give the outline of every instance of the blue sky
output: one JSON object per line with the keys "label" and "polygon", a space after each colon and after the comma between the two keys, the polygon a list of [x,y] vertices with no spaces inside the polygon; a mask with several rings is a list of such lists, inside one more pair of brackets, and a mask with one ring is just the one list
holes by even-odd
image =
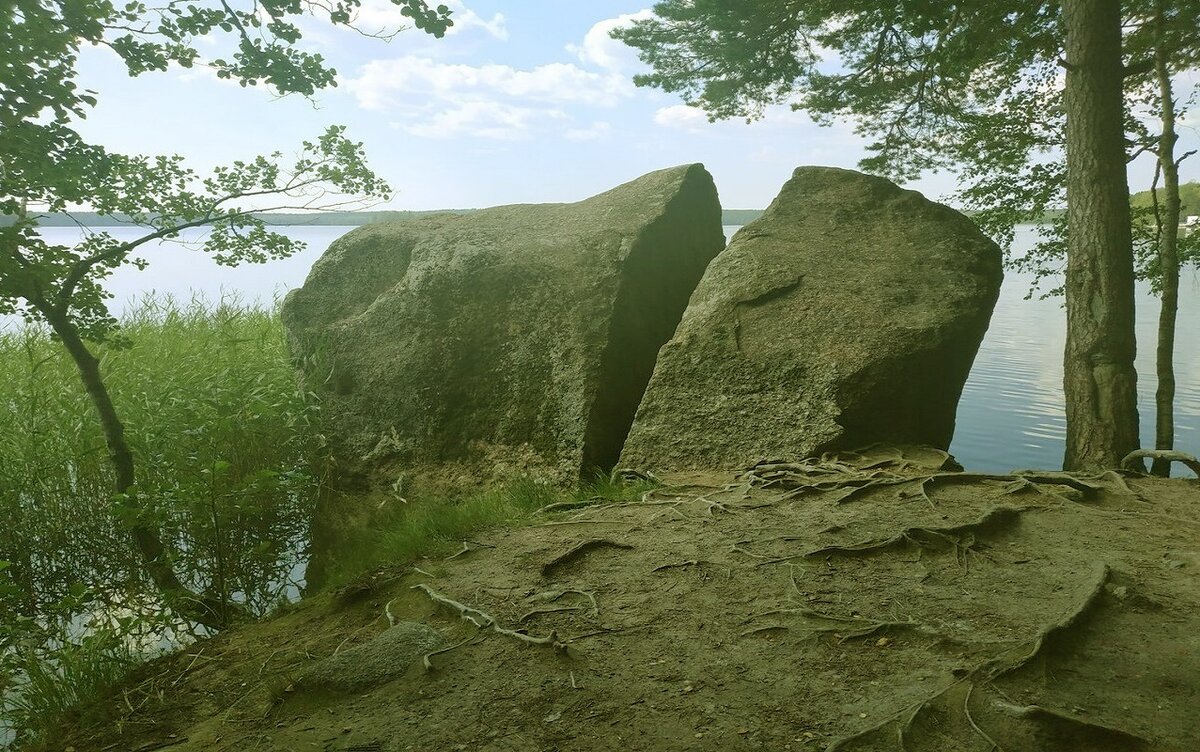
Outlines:
{"label": "blue sky", "polygon": [[[608,29],[649,6],[647,2],[559,0],[451,1],[458,25],[441,41],[410,29],[386,42],[307,20],[304,47],[322,53],[340,72],[340,87],[319,93],[315,103],[299,97],[275,98],[267,91],[219,81],[206,70],[176,70],[129,79],[111,52],[88,49],[80,58],[82,84],[100,92],[100,104],[81,128],[85,136],[118,150],[136,153],[180,153],[198,170],[276,150],[290,151],[331,124],[347,124],[349,136],[365,143],[370,163],[398,192],[388,207],[402,209],[465,208],[517,202],[572,201],[592,195],[654,169],[687,162],[703,162],[715,176],[724,207],[758,208],[769,203],[795,166],[809,164],[854,167],[864,151],[850,124],[822,128],[784,107],[772,109],[762,121],[709,124],[702,113],[683,105],[676,96],[634,87],[629,79],[641,67],[632,51],[607,36]],[[366,0],[358,22],[363,29],[394,28],[403,19],[386,0]],[[955,187],[952,175],[933,175],[909,185],[937,199]],[[1183,147],[1195,148],[1198,140],[1195,119],[1185,122]],[[1150,176],[1145,161],[1131,172],[1131,184],[1144,188]],[[1184,163],[1184,180],[1200,177],[1200,161]]]}

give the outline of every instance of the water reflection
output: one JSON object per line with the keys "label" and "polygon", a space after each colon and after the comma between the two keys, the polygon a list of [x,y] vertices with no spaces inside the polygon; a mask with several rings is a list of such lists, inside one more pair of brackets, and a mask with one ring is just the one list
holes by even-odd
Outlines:
{"label": "water reflection", "polygon": [[[1062,360],[1066,334],[1066,321],[1061,298],[1025,300],[1033,276],[1008,272],[988,331],[960,401],[952,453],[968,468],[984,471],[1005,471],[1017,468],[1060,468],[1065,447],[1065,423],[1062,387]],[[1184,271],[1181,287],[1175,364],[1177,384],[1176,411],[1176,448],[1194,454],[1200,452],[1200,351],[1193,335],[1200,320],[1200,277],[1194,269]],[[1143,448],[1154,446],[1155,349],[1159,303],[1145,282],[1137,285],[1138,386]],[[1018,229],[1016,249],[1030,248],[1035,238],[1032,226]]]}

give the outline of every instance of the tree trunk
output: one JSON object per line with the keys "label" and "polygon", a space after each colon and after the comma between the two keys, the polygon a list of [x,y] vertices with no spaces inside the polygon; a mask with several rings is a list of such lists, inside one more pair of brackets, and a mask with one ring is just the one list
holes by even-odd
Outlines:
{"label": "tree trunk", "polygon": [[[1174,432],[1173,409],[1176,386],[1173,362],[1175,344],[1180,272],[1178,253],[1178,237],[1181,208],[1178,167],[1175,161],[1175,147],[1178,137],[1175,124],[1176,113],[1165,41],[1160,34],[1155,53],[1155,66],[1159,89],[1162,131],[1159,142],[1158,157],[1164,180],[1164,210],[1159,241],[1159,260],[1161,279],[1161,299],[1156,358],[1157,381],[1155,449],[1171,451],[1174,447]],[[1151,471],[1156,475],[1169,476],[1171,464],[1168,460],[1154,459]],[[1163,11],[1160,6],[1158,22],[1164,24]]]}
{"label": "tree trunk", "polygon": [[[115,490],[117,496],[133,501],[129,495],[134,488],[135,468],[133,455],[124,437],[124,427],[117,413],[101,374],[98,361],[83,341],[75,325],[64,315],[43,310],[46,319],[67,350],[76,366],[85,389],[98,415],[116,475]],[[217,630],[225,626],[221,613],[212,603],[184,587],[175,574],[164,546],[156,529],[139,518],[129,524],[129,530],[149,576],[171,607],[186,618]]]}
{"label": "tree trunk", "polygon": [[1136,393],[1133,260],[1123,123],[1123,67],[1121,57],[1121,20],[1119,0],[1063,0],[1063,22],[1066,44],[1065,79],[1068,226],[1068,261],[1066,278],[1067,338],[1064,361],[1067,432],[1065,470],[1116,468],[1124,456],[1139,447]]}

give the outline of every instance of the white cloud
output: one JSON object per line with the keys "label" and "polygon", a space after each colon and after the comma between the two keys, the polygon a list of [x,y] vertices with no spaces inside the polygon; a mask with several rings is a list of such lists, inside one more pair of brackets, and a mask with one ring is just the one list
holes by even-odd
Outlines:
{"label": "white cloud", "polygon": [[504,15],[498,12],[493,14],[492,18],[486,21],[471,10],[465,10],[461,14],[456,12],[453,17],[454,25],[448,30],[447,34],[454,34],[473,27],[482,29],[497,40],[507,41],[509,36]]}
{"label": "white cloud", "polygon": [[569,119],[561,110],[525,107],[490,101],[466,102],[438,111],[419,121],[397,122],[393,125],[413,135],[434,139],[446,139],[468,136],[497,140],[524,140],[544,122]]}
{"label": "white cloud", "polygon": [[460,102],[466,99],[494,99],[499,96],[544,103],[584,103],[612,106],[630,90],[630,86],[622,77],[588,72],[572,64],[552,63],[525,70],[497,64],[477,66],[439,63],[428,58],[406,56],[401,58],[372,61],[363,66],[358,76],[347,80],[346,85],[365,109],[383,109],[401,102],[409,95]]}
{"label": "white cloud", "polygon": [[602,121],[597,121],[587,128],[577,128],[569,129],[565,132],[563,137],[570,141],[580,142],[602,140],[608,137],[612,130],[611,126],[608,122]]}
{"label": "white cloud", "polygon": [[709,125],[707,117],[703,111],[697,108],[682,104],[661,108],[656,111],[654,117],[654,122],[663,127],[680,129],[692,132],[696,132]]}
{"label": "white cloud", "polygon": [[[369,33],[390,33],[402,28],[412,27],[412,21],[401,14],[401,9],[389,0],[363,0],[362,4],[355,16],[355,25]],[[500,13],[494,13],[490,20],[486,20],[465,6],[462,0],[443,0],[443,4],[451,9],[454,25],[447,31],[447,35],[455,35],[473,28],[481,29],[498,40],[504,41],[508,39],[505,16]]]}
{"label": "white cloud", "polygon": [[566,49],[577,56],[583,63],[611,71],[619,71],[628,69],[637,63],[636,53],[622,42],[611,38],[610,34],[614,29],[627,26],[633,21],[654,17],[651,10],[645,9],[635,13],[622,15],[597,22],[589,29],[580,45],[569,44]]}

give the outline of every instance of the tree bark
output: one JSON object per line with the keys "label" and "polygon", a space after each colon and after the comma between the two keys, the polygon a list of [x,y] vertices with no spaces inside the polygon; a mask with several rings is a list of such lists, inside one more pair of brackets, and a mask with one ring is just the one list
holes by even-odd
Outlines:
{"label": "tree bark", "polygon": [[1121,55],[1121,20],[1119,0],[1064,0],[1062,17],[1066,44],[1065,79],[1068,226],[1068,259],[1066,279],[1067,337],[1064,364],[1067,434],[1064,468],[1068,470],[1116,468],[1125,456],[1139,447],[1136,393],[1133,259],[1123,123],[1123,69]]}
{"label": "tree bark", "polygon": [[[74,362],[86,391],[98,415],[115,472],[115,494],[132,501],[129,495],[134,488],[135,478],[134,457],[124,435],[124,426],[117,413],[100,371],[99,362],[83,341],[76,327],[67,316],[52,310],[42,310],[43,314]],[[180,582],[171,565],[166,549],[156,529],[141,519],[136,519],[129,524],[130,533],[148,574],[169,605],[186,618],[213,629],[223,628],[226,621],[219,610],[207,599],[195,594]]]}
{"label": "tree bark", "polygon": [[[1176,384],[1173,360],[1175,346],[1180,274],[1178,240],[1181,205],[1178,166],[1175,161],[1175,147],[1177,140],[1175,107],[1167,52],[1161,30],[1164,19],[1164,11],[1160,4],[1158,18],[1160,33],[1155,52],[1155,68],[1159,89],[1162,129],[1159,141],[1158,157],[1164,180],[1164,205],[1159,242],[1159,262],[1161,278],[1161,299],[1156,358],[1157,379],[1155,449],[1171,451],[1174,447],[1174,428],[1173,413]],[[1157,457],[1152,463],[1152,473],[1166,477],[1170,475],[1171,461]]]}

